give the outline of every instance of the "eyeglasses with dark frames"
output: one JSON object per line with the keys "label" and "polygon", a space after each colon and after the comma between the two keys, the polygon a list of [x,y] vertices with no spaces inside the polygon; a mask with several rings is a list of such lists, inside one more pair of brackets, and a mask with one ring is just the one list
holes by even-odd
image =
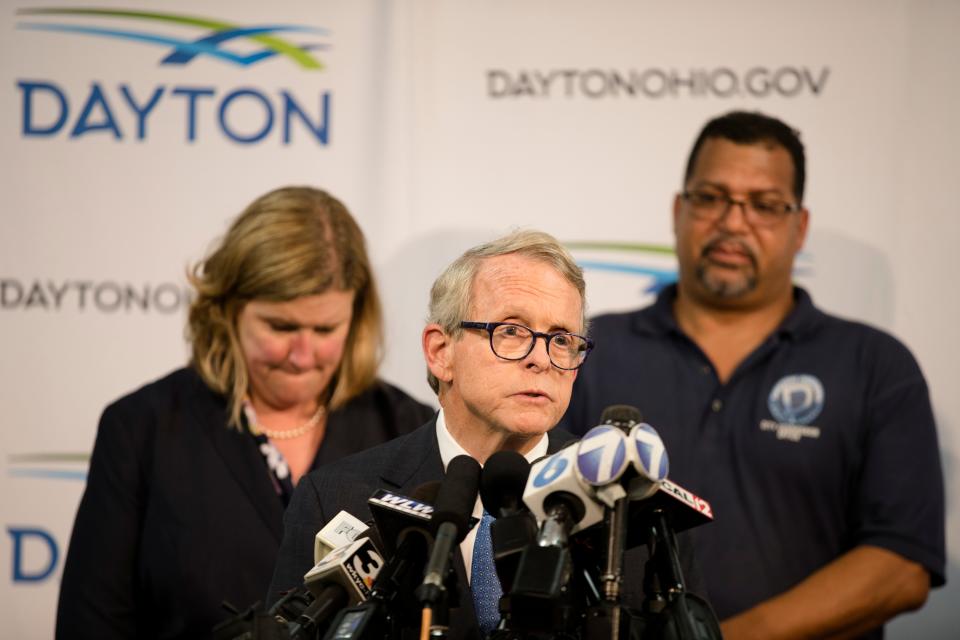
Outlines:
{"label": "eyeglasses with dark frames", "polygon": [[786,202],[776,196],[764,195],[754,195],[745,200],[737,200],[732,198],[726,193],[703,190],[689,190],[681,193],[681,197],[690,205],[690,210],[696,218],[707,221],[715,221],[724,217],[734,205],[740,206],[746,221],[753,226],[768,227],[776,225],[789,214],[800,210],[800,205]]}
{"label": "eyeglasses with dark frames", "polygon": [[533,351],[537,338],[544,338],[548,356],[553,366],[563,370],[575,370],[581,366],[594,345],[593,341],[583,336],[566,332],[542,333],[520,324],[505,322],[486,322],[462,321],[459,327],[467,329],[476,329],[488,331],[491,350],[498,358],[515,361],[524,359]]}

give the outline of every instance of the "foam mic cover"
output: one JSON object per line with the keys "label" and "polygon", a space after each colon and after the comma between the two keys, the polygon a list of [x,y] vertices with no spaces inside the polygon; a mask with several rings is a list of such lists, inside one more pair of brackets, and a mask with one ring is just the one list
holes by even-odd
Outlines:
{"label": "foam mic cover", "polygon": [[505,592],[510,592],[520,559],[525,549],[536,542],[538,530],[535,518],[522,502],[523,493],[530,470],[530,463],[516,451],[500,451],[493,454],[486,462],[481,473],[480,494],[485,510],[497,518],[490,524],[490,536],[496,571]]}
{"label": "foam mic cover", "polygon": [[442,601],[446,591],[444,580],[450,565],[451,553],[455,545],[463,540],[470,527],[470,517],[477,498],[481,468],[478,462],[469,456],[461,455],[452,459],[447,466],[447,472],[439,491],[431,523],[434,539],[422,584],[417,590],[417,597],[424,605],[435,607]]}
{"label": "foam mic cover", "polygon": [[639,409],[630,405],[611,405],[604,409],[600,420],[601,424],[608,424],[619,428],[627,432],[636,424],[643,422],[643,416]]}
{"label": "foam mic cover", "polygon": [[466,455],[460,455],[452,459],[448,465],[446,475],[439,490],[431,519],[431,529],[435,535],[441,526],[450,522],[456,529],[456,543],[462,542],[469,529],[471,516],[478,493],[481,467],[475,459]]}
{"label": "foam mic cover", "polygon": [[530,470],[530,463],[517,451],[496,451],[486,462],[480,475],[480,496],[485,510],[497,518],[527,510],[522,501],[523,493]]}

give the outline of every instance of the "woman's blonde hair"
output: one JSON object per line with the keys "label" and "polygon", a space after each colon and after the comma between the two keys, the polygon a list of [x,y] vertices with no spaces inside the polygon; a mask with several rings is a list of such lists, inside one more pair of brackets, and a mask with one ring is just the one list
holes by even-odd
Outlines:
{"label": "woman's blonde hair", "polygon": [[329,193],[311,187],[285,187],[270,192],[253,201],[234,221],[217,248],[206,259],[189,270],[188,277],[197,294],[189,310],[187,335],[192,345],[192,365],[210,388],[229,397],[229,424],[238,428],[249,379],[237,332],[237,319],[244,305],[254,299],[278,302],[335,290],[355,292],[351,325],[341,363],[322,399],[332,411],[340,407],[374,383],[382,352],[382,323],[381,308],[361,230],[343,204]]}

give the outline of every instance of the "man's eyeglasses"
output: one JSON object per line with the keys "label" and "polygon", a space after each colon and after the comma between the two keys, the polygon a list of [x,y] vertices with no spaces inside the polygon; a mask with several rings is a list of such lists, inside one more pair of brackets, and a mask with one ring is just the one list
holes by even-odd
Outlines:
{"label": "man's eyeglasses", "polygon": [[461,321],[460,328],[485,330],[489,332],[490,347],[497,357],[507,360],[521,360],[528,356],[534,348],[537,338],[543,338],[546,344],[547,354],[553,366],[565,370],[575,370],[581,366],[594,345],[592,341],[580,335],[565,332],[547,333],[538,332],[519,324],[503,322],[483,322]]}
{"label": "man's eyeglasses", "polygon": [[780,222],[786,215],[801,210],[799,205],[786,202],[774,196],[765,196],[761,195],[753,196],[746,200],[736,200],[724,193],[700,190],[683,191],[681,196],[690,206],[691,211],[696,218],[706,221],[715,221],[721,219],[729,212],[733,205],[741,206],[745,220],[752,226],[767,227],[773,226]]}

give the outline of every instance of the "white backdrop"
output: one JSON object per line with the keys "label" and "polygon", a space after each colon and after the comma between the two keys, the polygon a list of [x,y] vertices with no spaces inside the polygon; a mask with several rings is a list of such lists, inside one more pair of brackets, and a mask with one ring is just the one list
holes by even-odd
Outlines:
{"label": "white backdrop", "polygon": [[[418,341],[429,285],[441,266],[468,246],[516,226],[543,228],[570,243],[587,268],[591,311],[638,307],[674,268],[672,257],[655,249],[671,246],[669,207],[696,131],[709,117],[734,108],[758,109],[781,117],[801,130],[807,147],[812,234],[796,275],[823,308],[889,329],[911,347],[928,377],[938,420],[947,483],[951,585],[933,593],[925,609],[891,624],[889,637],[950,637],[960,619],[953,606],[960,593],[960,401],[952,388],[958,381],[957,295],[952,254],[960,235],[956,197],[960,101],[960,3],[944,0],[779,3],[745,0],[725,2],[416,2],[330,1],[162,3],[5,0],[0,13],[0,181],[4,201],[0,221],[0,392],[2,416],[0,602],[5,637],[50,637],[57,586],[99,413],[108,402],[184,362],[185,267],[200,258],[232,217],[256,196],[279,185],[305,183],[327,188],[347,203],[367,233],[390,321],[384,375],[430,403]],[[269,26],[274,40],[233,39],[210,46],[179,64],[165,63],[178,42],[196,42],[213,27],[136,15],[23,12],[50,6],[162,12],[242,26]],[[299,57],[282,43],[309,47]]]}

